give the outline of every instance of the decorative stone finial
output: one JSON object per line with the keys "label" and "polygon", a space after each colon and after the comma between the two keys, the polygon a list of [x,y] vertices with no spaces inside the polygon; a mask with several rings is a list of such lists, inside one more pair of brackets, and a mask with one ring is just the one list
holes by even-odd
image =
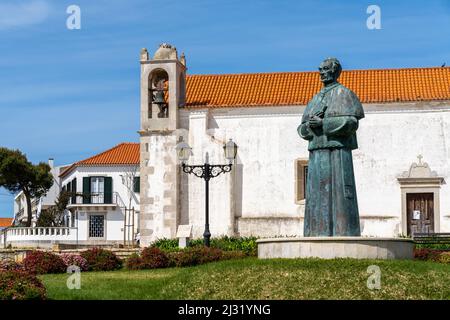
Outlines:
{"label": "decorative stone finial", "polygon": [[140,60],[143,61],[147,61],[149,60],[149,56],[148,52],[146,48],[142,48],[140,52]]}
{"label": "decorative stone finial", "polygon": [[176,48],[171,45],[167,43],[162,43],[159,47],[157,51],[155,53],[153,60],[174,60],[178,58]]}
{"label": "decorative stone finial", "polygon": [[184,52],[181,54],[180,61],[184,66],[186,66],[186,60]]}

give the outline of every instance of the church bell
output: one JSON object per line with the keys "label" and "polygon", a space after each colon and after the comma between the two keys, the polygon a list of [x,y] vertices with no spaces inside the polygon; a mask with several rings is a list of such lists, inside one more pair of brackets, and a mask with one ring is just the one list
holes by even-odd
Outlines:
{"label": "church bell", "polygon": [[162,89],[155,91],[154,101],[153,102],[159,106],[166,104],[164,97],[164,90]]}

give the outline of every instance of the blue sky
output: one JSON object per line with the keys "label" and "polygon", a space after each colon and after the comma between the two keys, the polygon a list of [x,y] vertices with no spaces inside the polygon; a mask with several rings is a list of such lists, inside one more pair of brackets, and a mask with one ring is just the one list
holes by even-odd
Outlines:
{"label": "blue sky", "polygon": [[[450,65],[450,0],[415,1],[411,0],[358,0],[264,0],[258,1],[164,0],[1,0],[0,5],[0,146],[21,149],[33,162],[44,161],[53,156],[57,165],[70,163],[87,157],[125,141],[138,141],[139,117],[139,50],[146,46],[152,55],[162,41],[170,43],[186,54],[189,74],[238,73],[315,70],[322,59],[328,56],[338,56],[345,69],[387,68],[439,66],[445,62]],[[81,7],[81,30],[66,29],[67,7],[73,3]],[[373,3],[381,8],[381,30],[370,30],[366,27],[367,7]],[[13,200],[6,190],[0,189],[0,216],[12,216]]]}

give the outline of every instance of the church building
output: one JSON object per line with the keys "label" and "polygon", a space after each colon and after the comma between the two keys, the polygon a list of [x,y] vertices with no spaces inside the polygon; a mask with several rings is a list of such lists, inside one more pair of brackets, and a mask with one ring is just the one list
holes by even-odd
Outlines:
{"label": "church building", "polygon": [[[179,225],[191,225],[193,238],[202,237],[205,221],[205,183],[203,179],[184,173],[177,157],[176,144],[183,140],[193,149],[188,164],[199,165],[204,163],[208,154],[209,164],[227,164],[222,146],[231,139],[238,145],[238,152],[231,171],[209,180],[209,218],[212,237],[224,235],[269,237],[280,236],[303,236],[306,179],[308,168],[308,142],[299,137],[297,130],[307,103],[322,87],[318,72],[290,72],[243,74],[187,75],[186,56],[178,54],[176,48],[164,43],[152,56],[146,49],[141,49],[140,162],[140,234],[141,247],[159,238],[175,238]],[[450,67],[425,68],[343,70],[338,81],[356,94],[363,105],[365,118],[361,119],[357,133],[358,149],[352,151],[362,237],[393,237],[408,236],[418,232],[450,232],[450,188],[448,184],[450,169]]]}

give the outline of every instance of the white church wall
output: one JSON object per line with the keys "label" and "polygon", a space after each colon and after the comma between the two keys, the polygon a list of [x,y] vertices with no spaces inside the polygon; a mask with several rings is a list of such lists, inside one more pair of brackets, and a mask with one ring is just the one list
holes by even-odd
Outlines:
{"label": "white church wall", "polygon": [[[210,224],[212,235],[231,234],[236,227],[242,235],[259,235],[263,236],[286,235],[302,235],[304,205],[295,203],[295,159],[308,158],[307,141],[302,140],[296,132],[304,107],[288,107],[231,108],[204,110],[183,110],[180,115],[181,126],[189,130],[189,143],[193,149],[193,156],[190,160],[191,165],[203,163],[205,151],[210,153],[210,163],[224,163],[222,144],[230,137],[239,147],[237,165],[233,168],[235,177],[228,173],[210,181]],[[410,104],[365,105],[366,118],[361,120],[357,135],[359,148],[353,152],[354,165],[362,232],[365,236],[396,236],[407,232],[401,228],[401,193],[397,177],[410,168],[411,162],[417,162],[417,157],[420,153],[429,166],[447,181],[450,167],[450,105],[446,104]],[[181,195],[181,220],[194,225],[194,236],[202,236],[204,220],[204,180],[195,177],[183,177]],[[450,190],[447,184],[443,184],[440,192],[440,232],[450,232]]]}

